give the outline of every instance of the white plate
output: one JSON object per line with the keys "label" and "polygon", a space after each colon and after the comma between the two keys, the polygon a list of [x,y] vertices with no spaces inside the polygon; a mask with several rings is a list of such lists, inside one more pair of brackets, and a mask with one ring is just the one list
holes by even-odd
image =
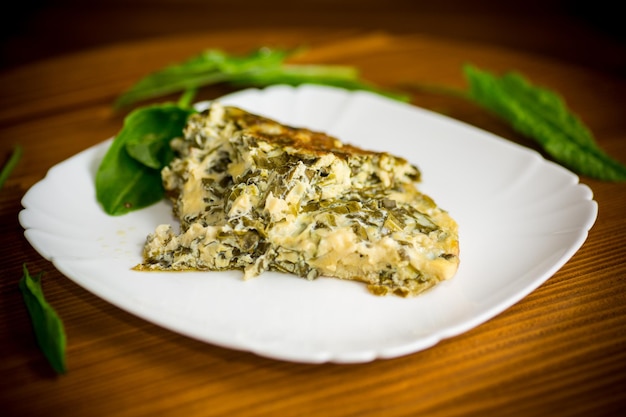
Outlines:
{"label": "white plate", "polygon": [[416,298],[378,297],[371,295],[362,284],[326,278],[310,281],[273,272],[245,282],[239,272],[146,273],[130,270],[141,261],[141,249],[146,236],[160,223],[175,223],[166,202],[120,217],[110,217],[103,212],[95,200],[94,173],[111,140],[88,149],[52,168],[44,179],[27,191],[19,218],[29,242],[63,274],[96,295],[140,317],[174,331],[213,344],[283,360],[310,363],[354,363],[405,355],[430,347],[442,339],[457,335],[490,319],[528,294],[560,269],[582,245],[597,216],[597,206],[588,187],[578,183],[578,177],[536,153],[478,129],[434,113],[368,93],[315,86],[290,87],[278,86],[262,90],[250,89],[224,97],[220,101],[293,125],[324,131],[362,147],[402,155],[421,168],[423,175],[422,189],[457,220],[460,226],[461,265],[455,278]]}

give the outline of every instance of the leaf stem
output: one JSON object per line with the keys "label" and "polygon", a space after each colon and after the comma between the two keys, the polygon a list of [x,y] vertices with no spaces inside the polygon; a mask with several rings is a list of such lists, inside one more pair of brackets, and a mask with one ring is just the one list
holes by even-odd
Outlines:
{"label": "leaf stem", "polygon": [[198,90],[197,88],[187,88],[183,93],[179,99],[177,103],[177,105],[181,107],[186,109],[191,107],[193,103],[193,99],[194,99]]}

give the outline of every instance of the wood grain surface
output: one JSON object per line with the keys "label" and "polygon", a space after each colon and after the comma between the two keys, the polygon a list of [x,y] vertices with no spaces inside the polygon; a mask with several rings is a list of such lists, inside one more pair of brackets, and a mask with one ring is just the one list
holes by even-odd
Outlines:
{"label": "wood grain surface", "polygon": [[[54,165],[118,132],[124,115],[112,111],[111,102],[122,91],[144,74],[210,46],[241,53],[259,45],[311,46],[302,62],[337,63],[359,66],[364,77],[383,86],[414,82],[464,87],[460,66],[467,61],[497,72],[516,68],[535,82],[558,91],[595,134],[600,145],[614,157],[626,163],[626,119],[623,105],[626,83],[612,75],[505,48],[420,35],[355,30],[287,29],[212,31],[112,44],[17,67],[0,73],[0,154],[4,158],[15,144],[23,145],[24,156],[0,192],[0,221],[3,256],[0,289],[0,415],[7,416],[463,416],[600,416],[621,415],[626,404],[626,267],[626,185],[581,178],[593,190],[600,214],[585,244],[563,268],[530,295],[486,323],[424,351],[398,358],[354,365],[309,365],[278,361],[198,342],[148,323],[92,295],[59,273],[28,244],[18,221],[22,195]],[[44,271],[44,292],[66,324],[68,374],[55,376],[37,347],[17,284],[25,262],[32,272]],[[534,149],[534,145],[482,110],[458,99],[416,92],[413,104],[446,114]],[[230,90],[219,86],[203,91],[200,99],[218,96]]]}

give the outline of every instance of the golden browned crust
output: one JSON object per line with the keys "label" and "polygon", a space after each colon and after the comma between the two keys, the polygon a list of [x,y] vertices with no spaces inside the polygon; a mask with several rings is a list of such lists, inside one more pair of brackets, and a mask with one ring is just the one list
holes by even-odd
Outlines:
{"label": "golden browned crust", "polygon": [[[311,130],[304,128],[285,125],[268,118],[250,113],[236,107],[225,107],[226,117],[232,121],[243,130],[245,134],[254,136],[278,146],[294,148],[301,155],[309,154],[314,158],[329,152],[346,160],[355,155],[382,155],[387,153],[368,150],[351,145],[343,143],[338,139],[325,133]],[[394,156],[393,158],[399,161],[406,162],[402,157]]]}

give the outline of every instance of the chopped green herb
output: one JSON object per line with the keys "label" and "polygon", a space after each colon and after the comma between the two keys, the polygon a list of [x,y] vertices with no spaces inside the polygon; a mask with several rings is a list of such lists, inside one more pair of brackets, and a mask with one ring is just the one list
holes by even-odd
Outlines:
{"label": "chopped green herb", "polygon": [[464,69],[469,85],[468,97],[475,102],[509,122],[512,127],[524,135],[537,141],[547,153],[560,163],[578,173],[597,179],[613,181],[626,181],[626,166],[608,156],[597,144],[589,129],[567,108],[562,98],[548,89],[534,86],[520,74],[511,72],[498,77],[467,64]]}
{"label": "chopped green herb", "polygon": [[11,173],[18,163],[21,158],[23,151],[22,146],[16,145],[13,150],[8,160],[2,168],[0,172],[0,190],[8,178]]}
{"label": "chopped green herb", "polygon": [[23,276],[19,283],[19,287],[22,293],[28,311],[30,315],[37,342],[45,356],[55,371],[62,374],[66,372],[65,349],[66,351],[66,337],[63,323],[53,308],[45,299],[41,284],[42,272],[37,275],[31,276],[25,264],[23,266]]}

